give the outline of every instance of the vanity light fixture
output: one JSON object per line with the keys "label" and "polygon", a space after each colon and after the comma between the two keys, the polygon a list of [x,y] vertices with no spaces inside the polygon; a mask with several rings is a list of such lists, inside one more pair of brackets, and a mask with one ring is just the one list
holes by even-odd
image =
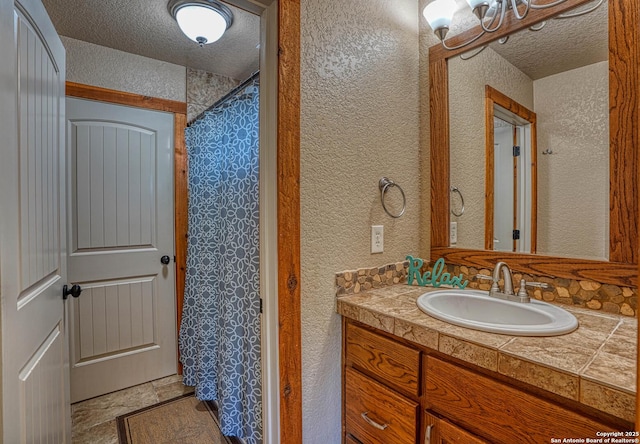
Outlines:
{"label": "vanity light fixture", "polygon": [[[451,24],[456,7],[456,0],[435,0],[427,5],[423,10],[423,14],[428,23],[445,48],[449,50],[456,50],[464,47],[474,42],[486,33],[496,32],[502,25],[506,15],[509,11],[519,20],[525,19],[531,9],[545,9],[557,6],[568,0],[558,0],[551,2],[539,3],[534,0],[465,0],[480,22],[481,30],[479,34],[460,44],[452,47],[447,45],[445,38]],[[558,15],[554,18],[561,19],[572,18],[592,12],[602,5],[605,0],[600,0],[595,4],[583,10]],[[538,31],[544,27],[545,21],[529,28],[533,31]]]}
{"label": "vanity light fixture", "polygon": [[226,6],[215,0],[170,0],[168,4],[168,9],[170,14],[175,19],[183,33],[190,39],[202,46],[219,40],[227,29],[232,25],[233,19],[232,11]]}

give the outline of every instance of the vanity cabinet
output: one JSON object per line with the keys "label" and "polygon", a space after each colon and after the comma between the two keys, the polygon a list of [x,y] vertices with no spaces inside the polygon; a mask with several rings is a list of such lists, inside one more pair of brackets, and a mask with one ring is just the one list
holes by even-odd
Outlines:
{"label": "vanity cabinet", "polygon": [[387,338],[355,325],[347,324],[344,335],[345,362],[344,375],[344,399],[349,401],[344,405],[344,428],[347,442],[360,442],[366,444],[415,443],[418,424],[419,408],[421,351]]}
{"label": "vanity cabinet", "polygon": [[345,443],[380,444],[413,444],[417,443],[442,444],[458,443],[471,444],[493,443],[498,444],[528,443],[534,444],[551,442],[551,438],[597,438],[597,432],[622,430],[618,426],[595,420],[580,413],[567,402],[557,401],[528,389],[520,383],[511,384],[508,378],[454,360],[434,350],[408,342],[345,318],[343,324],[343,435]]}

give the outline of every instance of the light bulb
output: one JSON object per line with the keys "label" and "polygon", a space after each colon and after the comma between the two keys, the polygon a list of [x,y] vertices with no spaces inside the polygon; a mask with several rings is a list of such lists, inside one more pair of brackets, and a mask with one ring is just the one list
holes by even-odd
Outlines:
{"label": "light bulb", "polygon": [[175,17],[180,28],[185,35],[192,40],[197,42],[202,45],[214,42],[221,38],[227,28],[227,23],[224,17],[216,11],[207,7],[196,5],[186,5],[177,10]]}
{"label": "light bulb", "polygon": [[423,11],[423,15],[432,29],[436,34],[444,29],[448,29],[451,23],[456,6],[454,0],[436,0],[425,7]]}

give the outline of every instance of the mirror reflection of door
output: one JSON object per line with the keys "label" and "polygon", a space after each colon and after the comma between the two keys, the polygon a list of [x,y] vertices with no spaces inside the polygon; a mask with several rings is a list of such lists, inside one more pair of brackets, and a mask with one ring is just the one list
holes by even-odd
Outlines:
{"label": "mirror reflection of door", "polygon": [[536,115],[532,112],[491,87],[486,86],[486,155],[487,161],[485,235],[485,248],[490,250],[528,253],[535,253],[536,237],[536,138]]}

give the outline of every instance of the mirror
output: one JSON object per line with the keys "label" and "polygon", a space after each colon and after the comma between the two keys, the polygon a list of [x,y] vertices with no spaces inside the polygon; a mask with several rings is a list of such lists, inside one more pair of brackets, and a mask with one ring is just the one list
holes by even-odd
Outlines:
{"label": "mirror", "polygon": [[[465,197],[467,212],[450,220],[457,223],[458,239],[456,247],[543,254],[604,260],[608,258],[609,133],[608,128],[608,42],[607,4],[587,14],[563,20],[547,20],[541,30],[534,32],[527,29],[511,35],[505,43],[492,42],[479,53],[475,50],[448,59],[450,142],[451,159],[450,172],[451,184],[459,188]],[[514,127],[510,133],[506,126],[494,128],[495,101],[485,92],[488,87],[496,96],[507,101],[501,105],[522,110],[522,118],[507,110],[499,121]],[[538,116],[537,131],[538,150],[531,152],[525,121],[528,115]],[[517,146],[521,154],[508,159]],[[532,208],[532,194],[538,199],[536,208]],[[570,230],[567,222],[580,220]],[[540,175],[528,181],[526,173]],[[537,178],[537,190],[531,189]]]}
{"label": "mirror", "polygon": [[[637,52],[638,32],[634,17],[624,11],[638,7],[640,0],[610,1],[608,5],[609,25],[609,66],[603,70],[609,73],[604,99],[606,104],[608,87],[608,113],[609,131],[598,129],[608,142],[604,151],[606,178],[595,210],[582,218],[562,217],[560,232],[544,238],[547,229],[540,225],[537,230],[538,245],[537,254],[494,252],[486,248],[485,229],[485,158],[483,137],[485,114],[481,109],[481,125],[475,135],[474,146],[481,145],[480,155],[468,152],[463,156],[456,156],[452,141],[457,127],[469,124],[450,121],[450,115],[457,115],[448,93],[455,89],[450,83],[450,71],[463,50],[447,50],[438,44],[429,50],[430,93],[431,191],[431,240],[432,260],[443,256],[448,262],[484,268],[492,266],[497,259],[504,259],[521,271],[535,274],[631,285],[636,275],[638,223],[637,184],[635,178],[637,163],[635,148],[638,136],[638,57]],[[480,48],[509,35],[507,46],[516,42],[518,31],[524,30],[523,35],[529,38],[529,27],[590,2],[586,0],[571,0],[553,8],[533,11],[522,21],[511,20],[493,34],[486,34],[465,48],[464,52]],[[568,252],[557,248],[558,240],[574,229],[579,229],[585,217],[602,217],[607,223],[600,223],[602,231],[589,237],[600,240],[598,253]],[[566,141],[559,145],[547,143],[542,135],[542,113],[534,110],[538,116],[538,179],[553,183],[555,166]],[[449,211],[457,204],[450,194],[450,186],[460,187],[464,196],[466,211],[462,217],[474,221],[476,233],[469,237],[472,243],[466,243],[464,228],[458,225],[458,242],[453,249],[449,242],[450,221],[456,221]],[[538,225],[543,223],[542,211],[554,213],[566,207],[581,205],[587,196],[580,188],[568,201],[545,208],[549,198],[541,185],[533,189],[538,193]],[[595,161],[583,153],[577,160],[587,160],[587,170],[576,172],[563,167],[558,177],[569,182],[591,179],[592,169],[603,164],[602,155]],[[480,180],[467,191],[455,182],[454,172],[463,168],[452,160],[461,160],[471,166],[467,173]],[[560,120],[571,122],[581,118],[581,108],[563,108],[562,118],[547,118],[553,123]],[[451,38],[448,42],[451,48],[477,34],[476,28]],[[469,63],[486,53],[496,55],[497,51],[490,47],[471,59],[459,63]],[[533,105],[510,91],[505,92],[523,105]],[[571,20],[553,20],[563,27],[574,29]],[[468,205],[472,202],[482,202],[482,209],[476,211]],[[543,161],[550,165],[549,172],[542,172]],[[535,58],[534,65],[545,58],[544,54]],[[572,86],[582,86],[582,81],[575,81]],[[482,95],[487,82],[483,82],[480,89]],[[594,131],[592,127],[587,133],[590,139]],[[555,154],[540,154],[548,150]],[[562,183],[553,190],[565,187]],[[588,98],[589,106],[595,100]],[[577,137],[572,133],[568,139]],[[556,102],[556,108],[563,104]]]}

